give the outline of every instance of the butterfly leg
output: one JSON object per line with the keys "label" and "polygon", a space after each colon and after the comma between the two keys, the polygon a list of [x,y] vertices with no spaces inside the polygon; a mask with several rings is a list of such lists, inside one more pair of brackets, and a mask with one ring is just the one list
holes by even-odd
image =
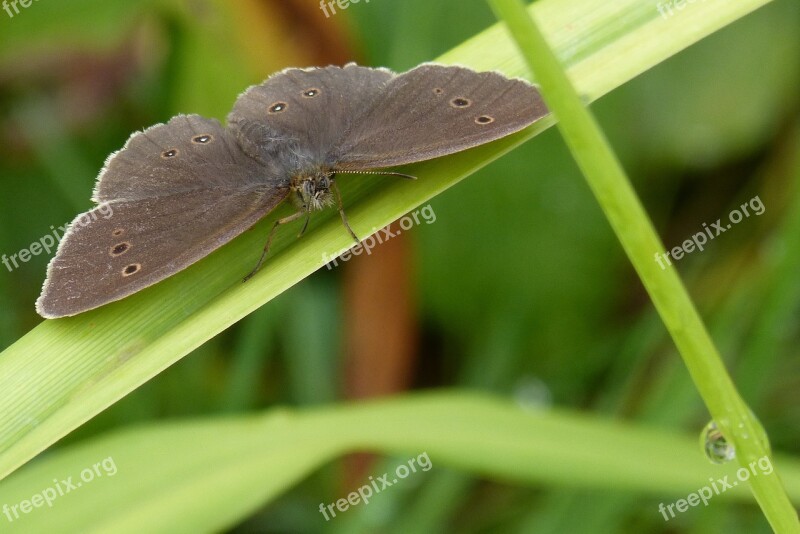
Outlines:
{"label": "butterfly leg", "polygon": [[245,282],[255,275],[260,268],[269,250],[272,240],[277,229],[280,225],[295,221],[307,213],[304,211],[299,211],[296,213],[275,221],[270,232],[261,256],[256,266],[242,281]]}
{"label": "butterfly leg", "polygon": [[344,225],[357,244],[362,243],[355,233],[350,226],[346,215],[343,208],[343,204],[342,200],[341,195],[335,182],[331,181],[331,185],[330,186],[336,196],[338,211],[342,219]]}
{"label": "butterfly leg", "polygon": [[310,217],[310,213],[307,209],[305,213],[307,215],[306,216],[304,224],[302,228],[297,237],[299,238],[302,237],[307,229],[309,223]]}

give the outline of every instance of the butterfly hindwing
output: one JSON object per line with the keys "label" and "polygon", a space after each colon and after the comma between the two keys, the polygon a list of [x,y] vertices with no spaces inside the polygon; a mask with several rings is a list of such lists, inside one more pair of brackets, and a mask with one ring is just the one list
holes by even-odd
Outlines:
{"label": "butterfly hindwing", "polygon": [[37,302],[37,312],[48,318],[72,315],[120,299],[166,278],[197,261],[249,228],[285,198],[287,192],[283,189],[238,191],[210,189],[130,201],[118,201],[106,204],[76,218],[62,240],[57,255],[50,264],[42,293]]}

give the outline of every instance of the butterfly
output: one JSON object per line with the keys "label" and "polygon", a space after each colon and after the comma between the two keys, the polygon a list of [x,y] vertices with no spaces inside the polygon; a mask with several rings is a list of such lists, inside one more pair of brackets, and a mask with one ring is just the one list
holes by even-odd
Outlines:
{"label": "butterfly", "polygon": [[346,219],[336,183],[339,175],[350,173],[391,173],[385,169],[455,153],[517,132],[548,113],[537,89],[529,83],[493,72],[478,72],[461,67],[424,64],[402,74],[350,64],[340,67],[287,69],[246,90],[237,98],[226,125],[197,115],[181,115],[132,135],[121,150],[110,155],[99,175],[92,199],[99,206],[77,217],[68,228],[48,269],[42,292],[35,307],[43,318],[71,316],[123,298],[181,271],[244,232],[288,198],[296,208],[296,213],[275,222],[256,268],[261,265],[277,226],[305,217],[307,225],[310,212],[336,206],[347,229],[358,242]]}

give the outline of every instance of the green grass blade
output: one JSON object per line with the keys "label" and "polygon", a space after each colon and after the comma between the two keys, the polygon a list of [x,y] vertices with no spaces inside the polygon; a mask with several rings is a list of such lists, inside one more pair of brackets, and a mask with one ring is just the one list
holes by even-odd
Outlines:
{"label": "green grass blade", "polygon": [[[720,356],[673,265],[663,269],[654,260],[654,255],[665,250],[624,171],[591,113],[586,109],[535,23],[520,0],[488,0],[500,17],[504,20],[541,84],[545,100],[559,121],[559,128],[627,254],[634,266],[678,348],[695,383],[714,420],[727,439],[735,447],[738,463],[746,469],[749,464],[769,455],[766,434],[738,393],[727,372]],[[771,525],[779,532],[800,531],[800,523],[776,472],[769,475],[751,479],[750,486]]]}
{"label": "green grass blade", "polygon": [[[396,456],[391,469],[426,452],[431,464],[428,474],[449,467],[497,480],[526,485],[550,484],[589,488],[613,487],[658,496],[667,505],[725,476],[736,481],[735,467],[711,465],[699,455],[696,438],[560,411],[533,411],[486,394],[438,393],[311,410],[273,410],[263,415],[165,423],[120,431],[56,453],[18,472],[0,486],[0,502],[13,506],[54,485],[53,479],[79,481],[81,471],[111,457],[103,475],[54,500],[52,508],[44,505],[10,522],[0,514],[4,532],[47,532],[56,524],[61,532],[218,532],[237,523],[332,459],[352,450],[371,450]],[[779,460],[795,499],[800,501],[800,462],[783,458]],[[720,500],[750,502],[752,497],[740,484],[713,497]],[[327,504],[370,482],[368,478],[339,494],[318,496]],[[373,495],[371,505],[401,489],[388,488]],[[317,502],[306,513],[319,514]],[[409,481],[422,474],[408,474]],[[384,473],[373,472],[375,480]]]}
{"label": "green grass blade", "polygon": [[[274,244],[272,257],[259,274],[245,285],[238,281],[253,267],[271,222],[289,212],[281,208],[249,232],[178,275],[122,301],[73,318],[45,322],[0,354],[0,478],[5,476],[63,436],[177,361],[195,348],[318,269],[330,257],[352,245],[334,212],[319,215],[303,239],[296,241],[291,231],[281,233]],[[664,38],[665,22],[651,4],[635,0],[568,0],[541,3],[536,9],[542,25],[557,37],[559,53],[567,57],[571,74],[581,92],[593,100],[725,25],[764,4],[767,0],[744,0],[696,6],[692,24],[670,26],[669,38]],[[453,156],[413,167],[417,182],[354,178],[341,184],[352,226],[362,237],[405,214],[553,123],[546,118],[520,134]],[[497,69],[511,76],[526,76],[523,61],[501,27],[495,26],[446,54],[441,62],[459,63],[479,69]]]}

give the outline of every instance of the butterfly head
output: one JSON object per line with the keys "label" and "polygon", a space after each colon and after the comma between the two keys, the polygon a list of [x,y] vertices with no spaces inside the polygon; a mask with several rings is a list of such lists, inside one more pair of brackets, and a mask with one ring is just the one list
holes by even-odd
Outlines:
{"label": "butterfly head", "polygon": [[334,194],[331,190],[334,180],[335,173],[320,171],[312,174],[298,176],[293,179],[291,187],[293,193],[292,198],[296,205],[304,211],[312,211],[321,210],[327,207],[332,206],[335,202]]}

